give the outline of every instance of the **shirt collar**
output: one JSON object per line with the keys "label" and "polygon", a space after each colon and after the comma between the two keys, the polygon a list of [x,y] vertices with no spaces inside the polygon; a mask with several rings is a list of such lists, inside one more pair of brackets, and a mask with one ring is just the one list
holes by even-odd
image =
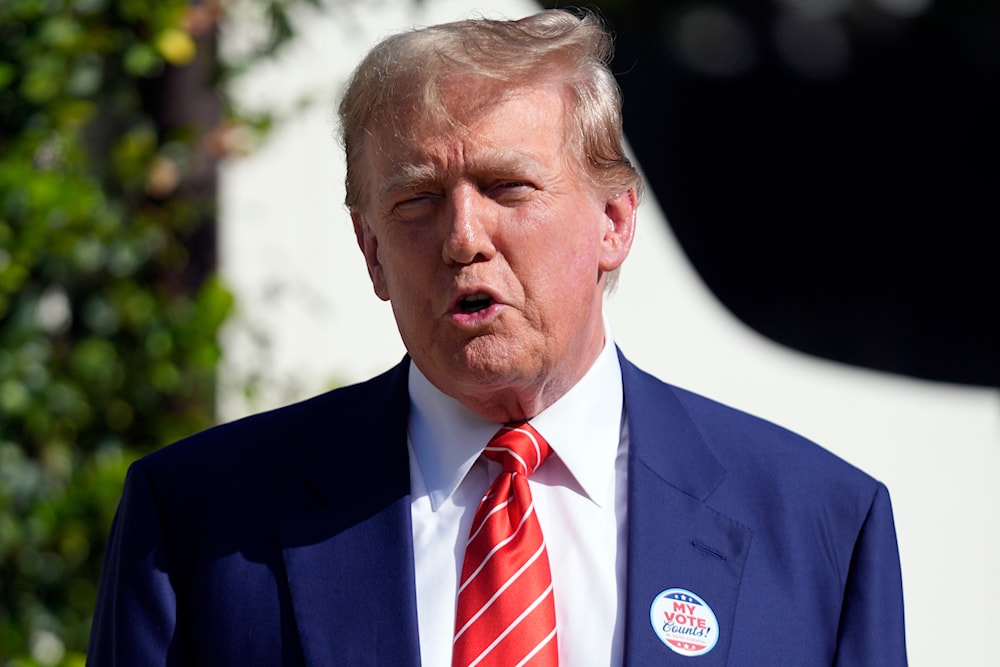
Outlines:
{"label": "shirt collar", "polygon": [[[623,395],[620,364],[609,328],[605,323],[605,346],[583,378],[558,400],[530,421],[548,443],[587,497],[600,507],[613,502],[615,461],[621,434]],[[432,385],[410,360],[409,387],[410,402],[409,433],[412,448],[426,486],[434,511],[452,495],[475,463],[486,444],[499,428],[499,424],[483,419]]]}

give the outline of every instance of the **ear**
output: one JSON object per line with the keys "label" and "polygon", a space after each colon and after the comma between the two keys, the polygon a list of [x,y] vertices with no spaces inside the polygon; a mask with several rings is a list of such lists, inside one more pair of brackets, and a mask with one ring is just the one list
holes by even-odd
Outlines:
{"label": "ear", "polygon": [[359,210],[351,209],[351,216],[357,242],[365,258],[369,275],[375,292],[378,297],[385,301],[389,301],[389,294],[384,275],[384,271],[378,256],[378,241],[376,235]]}
{"label": "ear", "polygon": [[620,267],[628,255],[634,238],[638,200],[636,189],[632,187],[615,195],[607,200],[605,207],[605,229],[602,243],[600,261],[600,269],[605,272],[610,272]]}

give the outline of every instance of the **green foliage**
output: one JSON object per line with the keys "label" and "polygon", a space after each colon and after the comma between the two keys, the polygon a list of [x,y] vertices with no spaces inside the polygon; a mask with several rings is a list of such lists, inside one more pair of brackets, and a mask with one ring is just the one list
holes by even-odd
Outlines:
{"label": "green foliage", "polygon": [[141,454],[213,423],[214,369],[220,354],[215,337],[231,306],[230,294],[192,257],[213,225],[212,198],[198,182],[214,169],[206,148],[215,129],[164,120],[159,96],[170,73],[206,57],[212,62],[213,3],[190,7],[184,0],[0,0],[0,665],[82,665],[104,544],[128,464]]}

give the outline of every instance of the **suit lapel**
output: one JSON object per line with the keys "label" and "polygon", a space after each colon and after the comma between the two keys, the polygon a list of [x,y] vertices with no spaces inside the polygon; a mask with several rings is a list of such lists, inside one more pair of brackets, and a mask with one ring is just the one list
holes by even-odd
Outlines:
{"label": "suit lapel", "polygon": [[336,413],[326,416],[328,424],[336,425],[337,433],[325,442],[318,442],[312,460],[307,463],[306,478],[316,493],[316,507],[285,522],[282,529],[283,556],[294,614],[307,666],[314,667],[331,664],[413,666],[419,665],[406,429],[408,408],[407,377],[408,359],[390,372],[365,384],[342,390]]}
{"label": "suit lapel", "polygon": [[[751,537],[749,528],[711,509],[705,502],[727,474],[705,443],[691,417],[671,388],[622,360],[629,438],[628,568],[626,635],[626,665],[681,665],[705,667],[727,664],[737,597]],[[662,641],[658,632],[666,620],[658,613],[651,619],[651,605],[661,592],[674,588],[683,589],[702,599],[711,608],[718,621],[716,646],[693,659],[675,652]]]}

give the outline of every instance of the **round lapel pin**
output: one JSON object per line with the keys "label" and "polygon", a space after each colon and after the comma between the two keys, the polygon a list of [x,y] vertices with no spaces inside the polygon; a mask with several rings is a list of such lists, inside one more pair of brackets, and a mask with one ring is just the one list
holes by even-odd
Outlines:
{"label": "round lapel pin", "polygon": [[690,657],[704,655],[714,648],[718,640],[718,621],[712,609],[703,599],[688,590],[680,588],[672,588],[663,591],[654,598],[650,610],[650,620],[653,630],[663,643],[676,653]]}

